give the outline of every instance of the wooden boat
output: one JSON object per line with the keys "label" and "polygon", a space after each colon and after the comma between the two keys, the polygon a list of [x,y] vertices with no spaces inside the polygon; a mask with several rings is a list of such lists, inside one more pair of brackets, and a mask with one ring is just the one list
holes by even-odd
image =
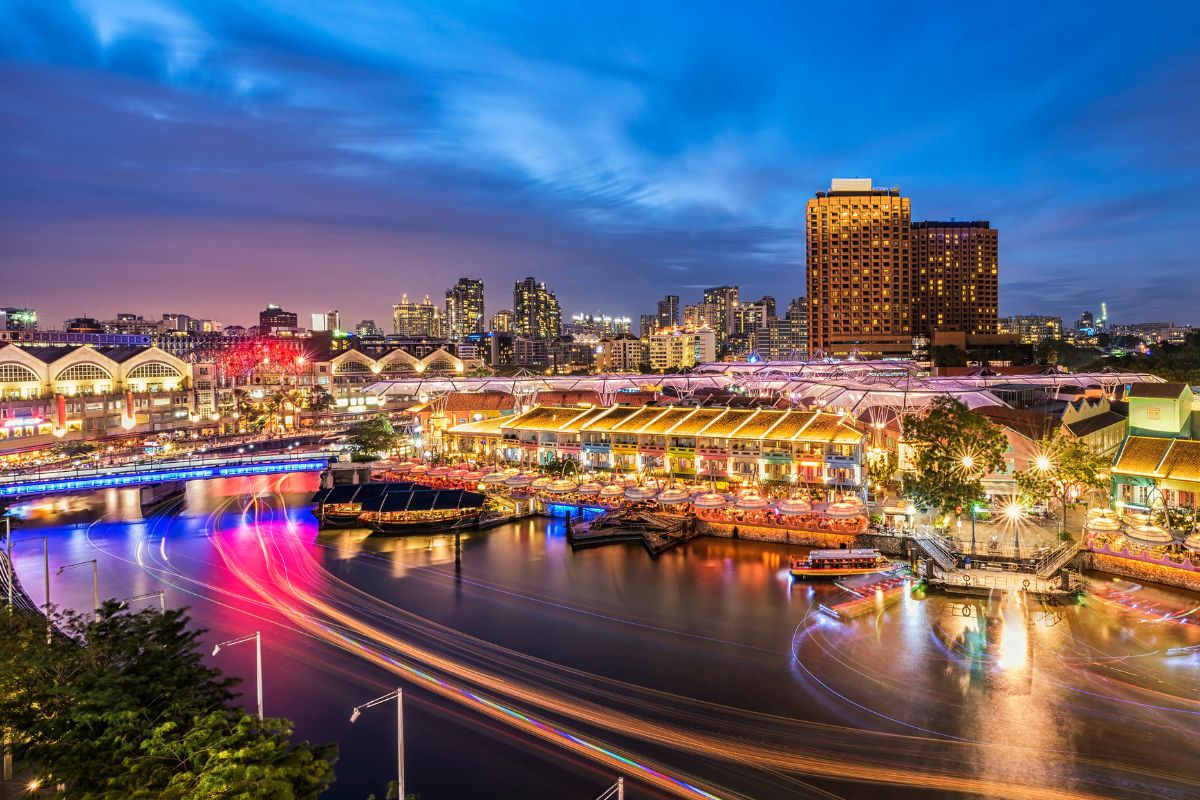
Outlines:
{"label": "wooden boat", "polygon": [[807,557],[790,559],[790,572],[793,577],[804,579],[834,578],[883,572],[891,568],[891,562],[876,549],[830,549],[826,550],[811,550]]}
{"label": "wooden boat", "polygon": [[487,500],[486,495],[461,489],[434,489],[419,487],[408,491],[388,492],[380,497],[364,502],[359,522],[375,531],[392,534],[416,534],[441,531],[475,528]]}
{"label": "wooden boat", "polygon": [[360,525],[360,517],[363,511],[363,503],[382,496],[391,491],[411,491],[417,484],[408,482],[372,482],[368,483],[336,485],[328,489],[319,490],[312,499],[314,505],[312,512],[322,527],[356,527]]}

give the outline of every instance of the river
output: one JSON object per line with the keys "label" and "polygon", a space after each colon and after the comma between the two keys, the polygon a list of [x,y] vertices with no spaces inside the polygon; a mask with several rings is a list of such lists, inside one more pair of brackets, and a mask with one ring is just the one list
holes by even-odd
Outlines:
{"label": "river", "polygon": [[[98,557],[102,596],[124,597],[164,589],[170,605],[189,605],[207,644],[262,630],[266,711],[295,719],[299,737],[340,743],[338,780],[328,797],[362,800],[395,772],[395,708],[374,708],[350,725],[350,708],[400,685],[405,687],[407,789],[423,798],[594,798],[622,772],[630,779],[628,797],[694,796],[681,783],[720,797],[1195,797],[1200,790],[1200,655],[1166,656],[1167,648],[1200,644],[1195,594],[1091,576],[1099,593],[1065,608],[1045,608],[1016,596],[967,601],[906,591],[895,604],[843,623],[817,610],[847,596],[834,585],[792,582],[782,545],[704,538],[651,559],[640,545],[624,544],[571,552],[560,520],[532,520],[462,537],[458,564],[450,535],[387,538],[361,530],[318,531],[306,505],[314,476],[192,481],[181,501],[143,520],[132,493],[116,490],[25,507],[15,537],[49,536],[52,601],[84,610],[91,604],[90,574],[84,569],[53,575],[60,565]],[[31,541],[13,551],[18,574],[35,603],[43,600],[41,546]],[[247,707],[253,706],[253,649],[227,648],[209,662],[244,679]],[[604,747],[637,762],[618,771]],[[439,677],[424,683],[413,664]]]}

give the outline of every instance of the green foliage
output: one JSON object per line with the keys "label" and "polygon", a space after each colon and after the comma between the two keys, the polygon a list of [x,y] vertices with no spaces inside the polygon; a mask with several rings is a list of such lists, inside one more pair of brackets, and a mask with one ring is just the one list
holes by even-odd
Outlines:
{"label": "green foliage", "polygon": [[960,367],[968,365],[968,353],[955,345],[938,345],[931,347],[930,353],[932,362],[937,366],[950,367]]}
{"label": "green foliage", "polygon": [[1058,353],[1053,339],[1047,337],[1038,343],[1034,349],[1035,364],[1046,365],[1055,365],[1058,361]]}
{"label": "green foliage", "polygon": [[898,469],[898,459],[897,454],[891,451],[881,449],[868,454],[866,461],[866,478],[869,484],[880,487],[885,487],[892,483]]}
{"label": "green foliage", "polygon": [[44,617],[31,614],[0,614],[0,717],[13,732],[13,751],[18,764],[41,780],[66,783],[69,797],[91,799],[225,797],[313,798],[332,781],[333,749],[289,744],[290,725],[282,720],[247,721],[241,712],[229,709],[235,682],[204,666],[196,644],[203,631],[189,630],[184,611],[130,613],[111,600],[102,607],[99,619],[68,612],[56,616],[62,632],[47,643]]}
{"label": "green foliage", "polygon": [[1051,499],[1057,500],[1062,506],[1062,524],[1064,531],[1066,526],[1066,510],[1072,495],[1079,496],[1090,490],[1105,490],[1108,486],[1108,471],[1111,466],[1110,460],[1093,452],[1086,444],[1058,429],[1051,437],[1040,440],[1037,453],[1045,458],[1045,468],[1039,468],[1037,464],[1032,464],[1028,470],[1015,472],[1014,478],[1024,500],[1032,504],[1042,503]]}
{"label": "green foliage", "polygon": [[52,452],[56,455],[64,457],[73,457],[87,455],[95,451],[96,447],[94,444],[80,441],[72,441],[68,442],[58,442],[52,448]]}
{"label": "green foliage", "polygon": [[[1004,471],[1007,440],[1002,431],[983,416],[972,411],[964,404],[947,395],[937,397],[924,414],[909,418],[904,427],[904,440],[912,448],[914,470],[903,478],[903,492],[923,508],[949,512],[959,507],[968,508],[971,503],[986,501],[981,478],[986,474]],[[969,459],[970,467],[964,466],[964,459]]]}
{"label": "green foliage", "polygon": [[1200,383],[1200,333],[1194,332],[1180,345],[1167,344],[1151,345],[1149,355],[1133,353],[1107,359],[1107,365],[1122,370],[1150,372],[1168,380],[1194,384]]}
{"label": "green foliage", "polygon": [[351,451],[353,460],[373,460],[369,458],[386,454],[394,448],[398,439],[397,433],[385,415],[378,414],[370,418],[352,425],[347,433],[347,446]]}
{"label": "green foliage", "polygon": [[323,387],[312,387],[305,398],[304,405],[307,410],[315,412],[322,412],[327,411],[334,407],[335,401],[331,393]]}

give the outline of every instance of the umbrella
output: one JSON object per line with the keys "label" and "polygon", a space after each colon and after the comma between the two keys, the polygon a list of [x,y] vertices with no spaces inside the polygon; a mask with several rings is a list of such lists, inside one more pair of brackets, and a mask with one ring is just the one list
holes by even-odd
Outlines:
{"label": "umbrella", "polygon": [[388,469],[395,472],[408,472],[414,468],[413,464],[406,462],[400,462],[395,464],[389,465]]}
{"label": "umbrella", "polygon": [[448,475],[452,470],[448,467],[435,467],[427,471],[430,476],[444,476]]}
{"label": "umbrella", "polygon": [[829,505],[824,512],[827,517],[834,518],[849,518],[861,515],[861,507],[852,503],[848,503],[844,501],[839,501]]}
{"label": "umbrella", "polygon": [[504,480],[505,485],[516,488],[529,486],[534,480],[527,475],[519,475],[514,475]]}
{"label": "umbrella", "polygon": [[548,483],[545,487],[547,491],[554,493],[567,493],[575,490],[578,486],[573,481],[565,479],[560,479]]}
{"label": "umbrella", "polygon": [[711,509],[722,508],[728,503],[725,495],[718,493],[707,493],[699,495],[692,500],[694,507],[704,509]]}
{"label": "umbrella", "polygon": [[660,503],[666,505],[678,504],[687,502],[690,498],[690,494],[682,489],[672,488],[664,491],[657,496],[656,500]]}
{"label": "umbrella", "polygon": [[547,477],[538,477],[531,482],[531,487],[537,489],[543,489],[548,487],[553,481]]}
{"label": "umbrella", "polygon": [[628,499],[635,500],[642,500],[649,499],[655,496],[656,492],[653,488],[646,486],[635,486],[625,489],[625,495]]}
{"label": "umbrella", "polygon": [[1096,517],[1086,522],[1086,529],[1096,531],[1118,531],[1121,527],[1120,523],[1117,519],[1108,517]]}
{"label": "umbrella", "polygon": [[1200,533],[1196,533],[1191,535],[1184,540],[1184,546],[1194,550],[1200,550]]}
{"label": "umbrella", "polygon": [[777,508],[780,513],[786,515],[798,515],[808,513],[812,510],[811,505],[807,502],[801,499],[787,499],[781,501],[777,504]]}
{"label": "umbrella", "polygon": [[751,510],[764,509],[768,507],[770,503],[767,499],[756,493],[744,493],[736,500],[736,506],[741,509]]}
{"label": "umbrella", "polygon": [[1169,543],[1173,541],[1173,536],[1164,530],[1156,526],[1145,524],[1147,525],[1140,525],[1127,531],[1125,536],[1143,542],[1159,544]]}
{"label": "umbrella", "polygon": [[581,484],[577,487],[577,491],[581,494],[588,495],[595,495],[600,493],[603,488],[599,483],[589,481]]}
{"label": "umbrella", "polygon": [[619,497],[623,495],[625,491],[624,487],[617,484],[610,484],[603,486],[599,493],[602,497],[606,497],[610,498],[615,497]]}
{"label": "umbrella", "polygon": [[501,472],[493,472],[483,476],[481,482],[485,484],[498,484],[505,483],[508,476]]}
{"label": "umbrella", "polygon": [[430,471],[428,466],[422,464],[412,465],[410,472],[417,474],[422,474],[427,473]]}

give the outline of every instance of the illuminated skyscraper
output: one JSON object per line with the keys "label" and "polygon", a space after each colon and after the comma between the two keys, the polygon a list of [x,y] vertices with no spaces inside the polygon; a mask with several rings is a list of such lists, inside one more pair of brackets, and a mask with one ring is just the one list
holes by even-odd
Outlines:
{"label": "illuminated skyscraper", "polygon": [[808,336],[810,350],[820,350],[831,356],[845,356],[856,351],[867,357],[906,357],[912,353],[911,211],[909,199],[901,196],[899,188],[875,189],[869,179],[834,179],[829,192],[818,192],[807,204],[806,272],[809,303]]}
{"label": "illuminated skyscraper", "polygon": [[456,284],[446,292],[445,323],[448,338],[455,342],[463,341],[469,334],[484,333],[484,286],[481,280],[461,277]]}
{"label": "illuminated skyscraper", "polygon": [[562,322],[560,306],[554,293],[548,290],[544,283],[539,283],[532,276],[516,282],[514,288],[514,311],[515,333],[535,339],[552,339],[561,335]]}
{"label": "illuminated skyscraper", "polygon": [[929,336],[939,331],[960,331],[970,335],[994,334],[998,333],[998,233],[987,221],[939,222],[928,221],[913,223],[913,295],[914,313],[912,324],[915,333]]}
{"label": "illuminated skyscraper", "polygon": [[393,326],[395,335],[421,337],[439,337],[443,336],[441,312],[438,306],[434,305],[428,294],[421,303],[411,303],[405,293],[400,304],[393,305]]}
{"label": "illuminated skyscraper", "polygon": [[502,309],[494,314],[491,318],[489,323],[490,331],[497,333],[510,333],[514,332],[515,318],[514,312],[510,309]]}
{"label": "illuminated skyscraper", "polygon": [[716,306],[716,317],[715,322],[712,326],[716,335],[718,352],[722,351],[726,348],[730,335],[735,331],[736,317],[736,312],[739,302],[739,290],[737,286],[721,286],[704,290],[703,303]]}
{"label": "illuminated skyscraper", "polygon": [[680,322],[680,299],[678,295],[667,294],[662,300],[658,301],[657,308],[657,315],[658,327],[670,327],[677,326]]}

